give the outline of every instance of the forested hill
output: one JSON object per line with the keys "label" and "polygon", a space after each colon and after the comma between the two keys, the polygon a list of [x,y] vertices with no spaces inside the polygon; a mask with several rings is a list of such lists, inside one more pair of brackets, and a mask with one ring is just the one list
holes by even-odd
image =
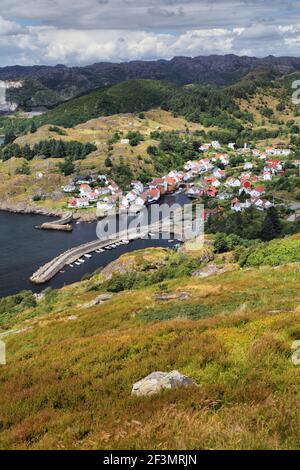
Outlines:
{"label": "forested hill", "polygon": [[202,84],[229,85],[235,83],[250,73],[253,78],[263,72],[266,78],[271,79],[295,72],[300,70],[300,58],[284,57],[278,58],[271,56],[265,58],[245,57],[239,57],[231,54],[222,56],[215,55],[209,56],[201,56],[193,58],[187,57],[176,57],[171,60],[143,61],[136,61],[121,63],[99,63],[83,67],[68,67],[64,65],[50,66],[37,66],[29,67],[17,66],[0,68],[0,80],[24,80],[24,87],[13,93],[13,97],[22,107],[41,106],[39,105],[51,106],[100,87],[112,85],[126,80],[141,79],[164,80],[180,85],[191,84],[189,83]]}
{"label": "forested hill", "polygon": [[[167,82],[151,80],[130,80],[110,87],[106,87],[74,99],[62,104],[35,120],[37,127],[48,123],[70,127],[94,118],[121,113],[130,113],[146,111],[152,108],[160,107],[184,116],[190,121],[199,122],[201,116],[221,116],[223,111],[227,116],[236,113],[236,117],[240,117],[239,108],[235,101],[236,98],[254,93],[256,86],[250,82],[241,83],[228,88],[222,88],[194,85],[179,87]],[[232,121],[229,125],[235,127]]]}

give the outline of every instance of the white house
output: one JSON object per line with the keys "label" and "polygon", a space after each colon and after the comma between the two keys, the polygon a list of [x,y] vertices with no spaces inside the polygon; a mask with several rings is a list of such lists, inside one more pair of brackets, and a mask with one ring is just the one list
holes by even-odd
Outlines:
{"label": "white house", "polygon": [[254,198],[260,198],[265,192],[265,187],[261,186],[258,186],[254,188],[250,193],[251,197]]}
{"label": "white house", "polygon": [[199,150],[203,151],[207,151],[211,148],[211,144],[209,143],[205,143],[201,145],[199,149]]}
{"label": "white house", "polygon": [[241,186],[241,183],[239,179],[238,178],[230,177],[226,180],[226,185],[233,188],[237,188]]}
{"label": "white house", "polygon": [[80,185],[80,196],[83,197],[89,197],[89,196],[92,192],[92,190],[90,186],[87,184],[85,183]]}
{"label": "white house", "polygon": [[253,168],[253,164],[250,162],[245,162],[244,166],[244,170],[249,170]]}
{"label": "white house", "polygon": [[270,171],[264,171],[263,176],[263,180],[266,181],[271,181],[273,176],[272,172]]}
{"label": "white house", "polygon": [[80,197],[82,198],[71,198],[73,199],[69,200],[68,207],[71,208],[84,208],[89,207],[89,202],[88,198],[84,197]]}
{"label": "white house", "polygon": [[225,177],[226,175],[225,170],[222,170],[218,168],[215,168],[213,172],[213,174],[217,179],[221,179]]}
{"label": "white house", "polygon": [[220,145],[219,141],[213,141],[212,140],[211,145],[215,150],[216,148],[216,150],[221,148],[221,143]]}
{"label": "white house", "polygon": [[137,180],[138,181],[133,181],[131,182],[131,186],[136,193],[138,194],[142,194],[144,191],[144,186],[142,182]]}

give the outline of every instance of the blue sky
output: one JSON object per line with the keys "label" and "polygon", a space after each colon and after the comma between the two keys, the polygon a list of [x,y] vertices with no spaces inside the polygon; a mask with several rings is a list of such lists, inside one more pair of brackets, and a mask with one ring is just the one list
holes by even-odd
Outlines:
{"label": "blue sky", "polygon": [[264,56],[269,55],[299,55],[300,47],[300,1],[257,0],[82,0],[1,0],[0,21],[0,66],[19,64],[27,65],[64,63],[68,65],[83,65],[100,61],[109,61],[116,62],[139,59],[150,60],[160,58],[169,59],[176,55],[196,56],[200,55],[233,53],[240,55]]}

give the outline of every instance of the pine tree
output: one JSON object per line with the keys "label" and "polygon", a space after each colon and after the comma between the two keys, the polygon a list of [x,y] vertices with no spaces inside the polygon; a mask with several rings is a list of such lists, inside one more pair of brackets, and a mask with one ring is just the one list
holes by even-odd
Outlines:
{"label": "pine tree", "polygon": [[265,241],[269,241],[275,238],[280,235],[281,231],[281,225],[277,210],[274,206],[272,208],[268,210],[266,216],[262,225],[261,234],[261,238]]}
{"label": "pine tree", "polygon": [[33,153],[29,145],[27,144],[25,144],[23,150],[24,158],[25,156],[26,160],[31,160],[33,157]]}
{"label": "pine tree", "polygon": [[31,127],[30,132],[32,133],[36,133],[37,131],[37,127],[34,121],[33,121],[31,125]]}

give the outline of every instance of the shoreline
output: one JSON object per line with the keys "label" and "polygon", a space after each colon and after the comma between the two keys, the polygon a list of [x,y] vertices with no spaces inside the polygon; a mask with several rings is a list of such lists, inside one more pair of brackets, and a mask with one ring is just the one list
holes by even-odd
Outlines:
{"label": "shoreline", "polygon": [[[0,211],[18,214],[30,215],[40,215],[48,217],[56,217],[61,218],[65,216],[68,212],[67,210],[45,208],[30,204],[22,203],[10,203],[6,201],[2,201],[0,204]],[[97,215],[92,213],[80,214],[73,211],[73,220],[76,222],[80,222],[91,223],[97,221],[98,219]]]}

